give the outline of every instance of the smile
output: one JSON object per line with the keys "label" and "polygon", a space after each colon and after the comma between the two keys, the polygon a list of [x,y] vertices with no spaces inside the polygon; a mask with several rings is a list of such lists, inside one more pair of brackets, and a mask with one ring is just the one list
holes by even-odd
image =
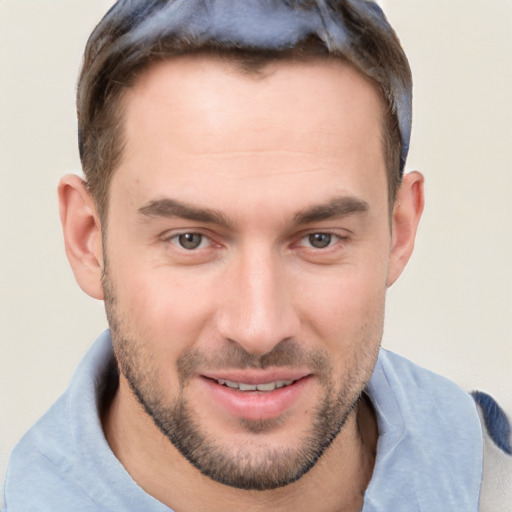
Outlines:
{"label": "smile", "polygon": [[232,389],[237,389],[241,391],[255,391],[266,392],[273,391],[290,385],[295,381],[291,380],[279,380],[266,383],[256,384],[250,384],[222,379],[217,379],[218,384],[228,387]]}
{"label": "smile", "polygon": [[203,375],[197,381],[203,387],[200,396],[204,393],[208,406],[214,405],[215,410],[220,410],[232,417],[258,421],[273,419],[293,410],[295,406],[307,397],[315,381],[314,376],[304,371],[278,370],[266,373],[243,370],[244,371],[229,371],[230,375]]}

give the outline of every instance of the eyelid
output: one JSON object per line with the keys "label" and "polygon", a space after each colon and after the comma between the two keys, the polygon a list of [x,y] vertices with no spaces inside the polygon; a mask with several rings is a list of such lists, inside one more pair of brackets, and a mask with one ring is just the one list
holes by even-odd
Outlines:
{"label": "eyelid", "polygon": [[[178,249],[189,253],[214,247],[220,248],[226,245],[218,240],[218,236],[210,230],[202,228],[193,227],[189,229],[182,228],[167,230],[159,236],[159,239],[166,243],[170,243]],[[292,238],[291,247],[301,247],[314,251],[325,252],[343,242],[348,241],[350,237],[350,233],[345,229],[341,234],[339,229],[309,229],[301,232]],[[179,245],[178,237],[187,234],[193,234],[200,235],[204,240],[198,248],[192,249],[187,249]],[[333,240],[326,248],[316,248],[310,244],[302,243],[310,236],[315,234],[323,234],[331,236]]]}
{"label": "eyelid", "polygon": [[[174,229],[166,231],[159,237],[163,242],[171,244],[179,250],[190,253],[214,246],[220,247],[220,244],[214,240],[212,234],[204,232],[208,230],[197,228],[192,228],[188,229]],[[204,239],[198,248],[192,249],[187,249],[180,246],[177,240],[181,236],[186,234],[197,235],[201,236]],[[207,242],[206,246],[203,245]]]}
{"label": "eyelid", "polygon": [[[199,233],[185,232],[187,233],[176,234],[169,238],[170,243],[177,246],[180,250],[184,250],[188,252],[192,252],[200,250],[205,248],[205,245],[208,246],[211,244],[211,240],[203,234]],[[180,242],[180,238],[184,235],[194,235],[200,237],[200,241],[198,247],[186,248]]]}
{"label": "eyelid", "polygon": [[[313,230],[306,233],[301,236],[298,241],[295,245],[300,247],[304,247],[317,251],[325,251],[332,248],[340,242],[344,238],[337,233],[332,232],[327,230],[323,231],[319,230]],[[308,241],[309,237],[317,234],[327,235],[331,237],[331,240],[328,246],[322,248],[318,248],[311,245]]]}

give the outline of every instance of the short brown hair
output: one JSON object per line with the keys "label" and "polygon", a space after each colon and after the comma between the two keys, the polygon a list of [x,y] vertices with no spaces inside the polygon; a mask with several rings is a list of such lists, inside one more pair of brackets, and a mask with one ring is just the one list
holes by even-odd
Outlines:
{"label": "short brown hair", "polygon": [[[133,84],[142,71],[156,61],[179,55],[208,52],[234,61],[244,72],[256,73],[269,62],[285,58],[343,58],[372,80],[381,92],[387,107],[383,121],[383,145],[388,175],[388,198],[392,206],[404,168],[410,134],[412,83],[409,64],[396,35],[377,4],[364,0],[285,0],[270,2],[263,0],[246,0],[239,2],[188,0],[119,0],[93,31],[87,44],[78,85],[77,104],[80,155],[88,188],[96,203],[100,216],[107,217],[109,183],[122,155],[123,148],[122,125],[122,99],[124,91]],[[219,13],[229,16],[227,21]],[[223,13],[228,3],[230,10]]]}

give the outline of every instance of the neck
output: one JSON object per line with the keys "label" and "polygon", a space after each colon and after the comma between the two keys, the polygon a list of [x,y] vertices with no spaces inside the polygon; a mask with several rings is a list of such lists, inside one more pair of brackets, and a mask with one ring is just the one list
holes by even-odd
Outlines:
{"label": "neck", "polygon": [[362,508],[364,492],[371,478],[374,464],[378,434],[376,421],[372,406],[368,399],[362,399],[347,420],[342,430],[314,467],[296,482],[277,489],[265,491],[251,491],[241,490],[220,484],[203,475],[184,458],[154,424],[133,395],[126,382],[121,377],[119,387],[103,416],[103,426],[107,440],[114,453],[137,484],[146,492],[172,509],[187,512],[191,511],[226,512],[243,510],[254,512],[273,510],[277,512],[297,512],[314,510],[320,512],[353,512]]}

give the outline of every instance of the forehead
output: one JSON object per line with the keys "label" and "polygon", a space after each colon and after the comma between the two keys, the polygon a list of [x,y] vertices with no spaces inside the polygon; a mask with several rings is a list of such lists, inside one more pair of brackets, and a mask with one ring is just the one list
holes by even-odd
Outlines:
{"label": "forehead", "polygon": [[168,59],[145,70],[124,96],[124,127],[125,146],[120,167],[114,177],[114,182],[137,183],[140,194],[149,196],[159,190],[164,194],[177,187],[183,193],[201,183],[212,188],[222,195],[222,186],[229,184],[231,193],[243,194],[243,187],[260,187],[299,186],[296,176],[319,171],[317,178],[339,181],[342,187],[351,180],[360,182],[378,177],[382,184],[382,194],[386,191],[384,154],[381,138],[383,103],[379,92],[370,81],[348,64],[340,60],[326,59],[276,62],[266,66],[257,74],[242,72],[236,64],[213,56],[196,55]]}

